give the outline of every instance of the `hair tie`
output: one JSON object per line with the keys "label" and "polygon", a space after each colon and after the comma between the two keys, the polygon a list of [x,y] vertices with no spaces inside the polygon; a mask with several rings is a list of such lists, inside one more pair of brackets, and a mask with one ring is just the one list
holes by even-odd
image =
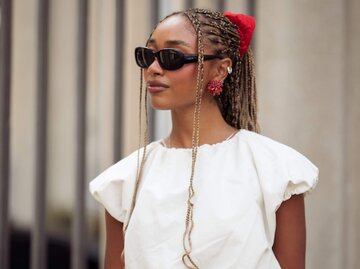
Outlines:
{"label": "hair tie", "polygon": [[239,51],[240,56],[242,56],[248,49],[250,45],[252,34],[255,28],[255,21],[254,17],[243,14],[234,14],[230,12],[225,12],[224,15],[226,17],[235,25],[236,25],[240,40]]}

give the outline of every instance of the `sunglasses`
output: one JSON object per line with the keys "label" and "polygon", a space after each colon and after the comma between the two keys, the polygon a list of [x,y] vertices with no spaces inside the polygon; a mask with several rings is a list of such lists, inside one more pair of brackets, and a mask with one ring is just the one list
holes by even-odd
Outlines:
{"label": "sunglasses", "polygon": [[[197,62],[198,60],[198,55],[186,55],[180,51],[175,49],[169,48],[162,49],[156,52],[148,48],[144,47],[137,47],[135,50],[135,59],[138,66],[142,68],[147,68],[155,61],[155,57],[158,61],[158,62],[162,69],[169,70],[176,70],[180,68],[185,64]],[[221,56],[211,55],[204,55],[204,61],[215,59],[221,59]]]}

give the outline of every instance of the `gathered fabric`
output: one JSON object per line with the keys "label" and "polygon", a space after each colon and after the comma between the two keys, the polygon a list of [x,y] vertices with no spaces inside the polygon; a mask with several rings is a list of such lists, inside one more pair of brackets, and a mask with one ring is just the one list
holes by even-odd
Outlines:
{"label": "gathered fabric", "polygon": [[[206,144],[199,146],[194,179],[194,201],[192,241],[193,246],[192,257],[200,269],[279,269],[280,267],[272,250],[276,226],[276,212],[281,203],[295,194],[309,193],[316,185],[318,180],[318,169],[305,157],[294,149],[251,131],[241,130],[230,139],[213,145]],[[182,238],[185,227],[186,204],[188,195],[188,180],[191,169],[191,149],[166,148],[160,140],[147,145],[147,156],[138,192],[136,204],[125,237],[125,260],[127,269],[183,269],[182,257],[183,253]],[[116,219],[127,224],[136,175],[137,159],[136,151],[103,172],[90,183],[90,192],[106,209]]]}

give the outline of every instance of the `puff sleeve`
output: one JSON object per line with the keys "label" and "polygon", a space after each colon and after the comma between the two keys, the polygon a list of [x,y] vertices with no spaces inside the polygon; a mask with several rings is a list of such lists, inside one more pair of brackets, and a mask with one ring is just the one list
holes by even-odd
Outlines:
{"label": "puff sleeve", "polygon": [[90,192],[96,200],[102,204],[109,213],[111,215],[120,222],[124,222],[126,220],[131,201],[134,183],[136,178],[137,160],[137,152],[135,152],[107,169],[90,182],[89,187]]}
{"label": "puff sleeve", "polygon": [[317,186],[319,172],[317,167],[299,152],[285,145],[275,141],[267,137],[251,132],[247,132],[248,145],[250,146],[261,190],[263,195],[266,217],[271,231],[275,231],[276,221],[276,217],[275,213],[280,206],[282,202],[288,199],[293,195],[298,194],[308,194]]}

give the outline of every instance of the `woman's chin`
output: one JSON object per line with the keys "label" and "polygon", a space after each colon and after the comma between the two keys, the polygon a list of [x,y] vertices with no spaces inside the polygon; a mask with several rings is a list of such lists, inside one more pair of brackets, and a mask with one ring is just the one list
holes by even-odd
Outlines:
{"label": "woman's chin", "polygon": [[171,108],[168,103],[160,102],[152,100],[151,100],[150,104],[153,109],[160,110],[170,110]]}

